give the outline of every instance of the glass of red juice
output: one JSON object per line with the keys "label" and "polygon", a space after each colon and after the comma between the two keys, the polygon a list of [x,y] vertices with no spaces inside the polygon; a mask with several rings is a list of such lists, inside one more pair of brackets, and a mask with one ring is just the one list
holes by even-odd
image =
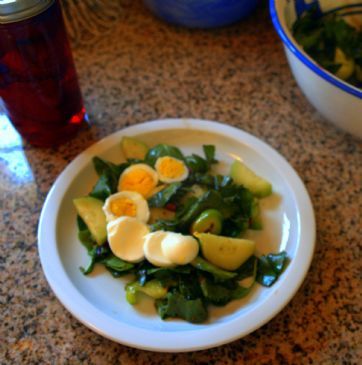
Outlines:
{"label": "glass of red juice", "polygon": [[50,1],[50,5],[43,11],[33,17],[0,25],[0,112],[5,113],[21,135],[33,145],[47,147],[55,146],[71,138],[80,128],[85,123],[86,115],[70,48],[58,0]]}

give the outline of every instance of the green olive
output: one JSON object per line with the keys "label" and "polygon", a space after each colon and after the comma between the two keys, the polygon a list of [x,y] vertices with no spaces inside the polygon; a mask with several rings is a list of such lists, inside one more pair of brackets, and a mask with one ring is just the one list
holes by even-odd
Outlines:
{"label": "green olive", "polygon": [[214,209],[210,209],[203,211],[193,223],[191,227],[191,233],[194,234],[195,232],[204,233],[211,233],[217,235],[221,233],[222,227],[223,218],[221,214],[218,210]]}

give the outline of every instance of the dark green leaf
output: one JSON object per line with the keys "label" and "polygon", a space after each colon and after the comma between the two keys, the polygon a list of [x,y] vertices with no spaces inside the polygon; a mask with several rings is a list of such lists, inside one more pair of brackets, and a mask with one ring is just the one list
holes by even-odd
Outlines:
{"label": "dark green leaf", "polygon": [[181,160],[185,159],[182,153],[177,147],[168,145],[166,144],[159,144],[149,150],[145,158],[145,162],[151,166],[153,167],[155,165],[156,161],[159,157],[168,156],[170,156]]}
{"label": "dark green leaf", "polygon": [[153,232],[161,230],[164,231],[168,231],[175,232],[177,229],[179,222],[178,224],[178,220],[165,220],[159,219],[154,223],[149,226],[150,227],[150,231]]}
{"label": "dark green leaf", "polygon": [[189,231],[189,227],[192,222],[206,209],[213,208],[221,210],[224,205],[223,199],[220,194],[215,191],[210,190],[205,193],[199,198],[190,206],[188,211],[181,217],[180,216],[179,226],[182,231]]}
{"label": "dark green leaf", "polygon": [[155,207],[160,208],[164,207],[177,192],[182,186],[182,183],[178,182],[177,182],[169,184],[166,188],[165,188],[152,196],[148,201],[150,207]]}
{"label": "dark green leaf", "polygon": [[78,214],[77,218],[78,232],[78,238],[87,250],[89,252],[97,245],[92,236],[87,226],[80,216]]}
{"label": "dark green leaf", "polygon": [[96,256],[95,251],[96,253],[96,247],[95,247],[90,251],[88,253],[90,257],[90,260],[86,268],[80,267],[81,272],[85,275],[86,275],[90,274],[93,270],[96,262]]}
{"label": "dark green leaf", "polygon": [[232,279],[236,277],[237,273],[224,270],[221,269],[210,263],[202,258],[198,256],[191,263],[192,266],[199,270],[207,272],[213,275],[214,279],[217,281],[223,281]]}
{"label": "dark green leaf", "polygon": [[286,252],[282,252],[278,254],[271,254],[264,256],[262,256],[258,259],[257,276],[256,280],[262,285],[268,287],[272,286],[275,283],[287,264],[288,260]]}
{"label": "dark green leaf", "polygon": [[250,287],[243,287],[239,285],[238,286],[237,288],[232,291],[231,295],[231,299],[235,300],[236,299],[240,299],[248,295],[252,289],[254,285],[255,281]]}
{"label": "dark green leaf", "polygon": [[193,154],[194,155],[188,156],[185,158],[185,162],[187,166],[190,170],[193,173],[197,172],[198,173],[205,173],[208,171],[209,167],[209,166],[208,162],[204,159],[197,155]]}
{"label": "dark green leaf", "polygon": [[203,145],[203,149],[205,156],[206,159],[209,165],[219,162],[215,159],[215,146],[213,145]]}
{"label": "dark green leaf", "polygon": [[207,279],[203,279],[201,282],[201,286],[202,292],[205,298],[211,303],[218,306],[223,306],[227,304],[231,299],[231,290],[219,284],[216,284]]}
{"label": "dark green leaf", "polygon": [[117,165],[111,162],[107,161],[104,160],[96,156],[96,157],[93,158],[93,164],[96,171],[99,176],[100,176],[106,173],[107,174],[112,174],[116,176],[117,177],[121,176],[119,175],[130,165],[127,163],[123,163],[119,165]]}
{"label": "dark green leaf", "polygon": [[110,255],[110,256],[102,260],[101,262],[108,268],[118,272],[123,272],[131,270],[134,266],[132,263],[128,263],[113,255]]}
{"label": "dark green leaf", "polygon": [[179,281],[178,286],[180,293],[187,299],[196,299],[202,297],[202,293],[199,282],[196,277],[188,275],[180,275],[179,277]]}
{"label": "dark green leaf", "polygon": [[165,299],[156,300],[156,307],[159,314],[162,319],[165,319],[169,317],[178,317],[192,323],[200,323],[206,320],[208,315],[207,310],[204,304],[201,299],[197,299],[189,300],[185,298],[178,292],[174,292],[172,293],[168,293]]}
{"label": "dark green leaf", "polygon": [[280,275],[284,270],[288,262],[288,260],[287,253],[284,251],[281,252],[276,254],[268,254],[267,257],[268,260],[271,265],[276,273]]}
{"label": "dark green leaf", "polygon": [[90,261],[86,268],[82,268],[82,266],[80,269],[84,275],[91,273],[96,263],[101,262],[106,257],[110,255],[110,250],[108,245],[107,243],[101,246],[96,245],[91,247],[88,251],[88,255],[90,256]]}
{"label": "dark green leaf", "polygon": [[237,274],[236,279],[238,280],[242,280],[249,277],[253,276],[255,273],[255,267],[257,264],[256,260],[258,259],[254,256],[251,256],[249,259],[236,270]]}
{"label": "dark green leaf", "polygon": [[108,175],[101,175],[93,189],[89,195],[100,200],[105,201],[109,196],[115,192],[116,188],[115,189],[116,184],[114,179]]}
{"label": "dark green leaf", "polygon": [[[294,37],[299,44],[303,47],[306,52],[311,57],[324,68],[333,73],[337,72],[340,66],[335,61],[335,53],[337,48],[341,49],[347,57],[355,61],[356,64],[362,61],[362,31],[350,25],[342,18],[335,13],[322,15],[318,7],[311,7],[307,12],[294,23],[292,28]],[[348,81],[355,86],[360,87],[358,80],[353,75]]]}
{"label": "dark green leaf", "polygon": [[108,196],[117,192],[119,178],[122,172],[128,167],[129,167],[129,163],[123,163],[119,165],[114,164],[110,162],[103,160],[98,157],[93,157],[93,163],[96,171],[99,176],[99,179],[90,194],[90,196],[103,200],[105,200]]}

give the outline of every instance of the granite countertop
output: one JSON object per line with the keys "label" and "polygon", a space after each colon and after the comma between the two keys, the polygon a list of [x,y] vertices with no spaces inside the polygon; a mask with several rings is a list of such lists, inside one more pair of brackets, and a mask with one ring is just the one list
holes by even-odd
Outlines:
{"label": "granite countertop", "polygon": [[[7,364],[215,364],[360,364],[362,360],[361,315],[361,251],[361,182],[362,150],[361,142],[329,125],[308,103],[291,75],[281,44],[270,22],[265,4],[252,17],[238,24],[219,30],[206,31],[188,30],[167,25],[154,18],[138,1],[127,1],[119,8],[119,19],[106,31],[90,41],[74,38],[74,55],[91,124],[89,129],[81,131],[77,138],[55,149],[38,149],[27,144],[2,121],[0,132],[0,248],[0,364]],[[59,303],[46,281],[40,265],[37,247],[37,224],[42,205],[55,179],[75,156],[95,141],[126,126],[164,117],[192,117],[220,121],[247,131],[269,144],[281,153],[297,171],[307,187],[315,209],[317,225],[317,237],[315,255],[309,272],[302,286],[284,310],[262,328],[239,340],[217,348],[192,353],[174,354],[153,353],[129,348],[103,338],[81,324]]]}

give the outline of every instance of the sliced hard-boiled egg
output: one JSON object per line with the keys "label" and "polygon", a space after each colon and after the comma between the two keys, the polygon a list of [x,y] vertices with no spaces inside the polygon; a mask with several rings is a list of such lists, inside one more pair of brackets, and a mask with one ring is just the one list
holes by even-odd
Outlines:
{"label": "sliced hard-boiled egg", "polygon": [[169,267],[175,264],[165,257],[162,251],[162,242],[165,237],[169,234],[169,232],[161,231],[156,231],[145,236],[144,249],[144,254],[147,260],[151,263],[156,266],[163,267]]}
{"label": "sliced hard-boiled egg", "polygon": [[145,239],[144,237],[150,232],[148,226],[137,219],[132,217],[123,216],[111,221],[107,225],[107,234],[109,245],[113,254],[123,260],[134,263],[142,261],[144,258],[144,252],[143,248]]}
{"label": "sliced hard-boiled egg", "polygon": [[109,222],[119,217],[124,216],[134,217],[141,221],[145,223],[148,221],[150,214],[149,208],[147,202],[142,195],[136,192],[132,191],[122,191],[108,197],[105,202],[103,209],[106,216],[107,221]]}
{"label": "sliced hard-boiled egg", "polygon": [[185,180],[188,176],[189,172],[187,167],[184,162],[180,160],[170,156],[165,156],[157,159],[155,166],[155,168],[158,174],[160,181],[167,183],[178,182]]}
{"label": "sliced hard-boiled egg", "polygon": [[179,265],[185,265],[191,262],[197,255],[199,251],[199,246],[198,242],[194,237],[172,232],[168,232],[162,241],[161,249],[164,256],[173,263]]}
{"label": "sliced hard-boiled egg", "polygon": [[124,170],[120,177],[118,187],[118,191],[133,191],[137,192],[143,196],[143,197],[148,198],[153,192],[158,183],[158,176],[155,170],[149,166],[145,164],[139,163],[141,164],[135,164],[131,166]]}

